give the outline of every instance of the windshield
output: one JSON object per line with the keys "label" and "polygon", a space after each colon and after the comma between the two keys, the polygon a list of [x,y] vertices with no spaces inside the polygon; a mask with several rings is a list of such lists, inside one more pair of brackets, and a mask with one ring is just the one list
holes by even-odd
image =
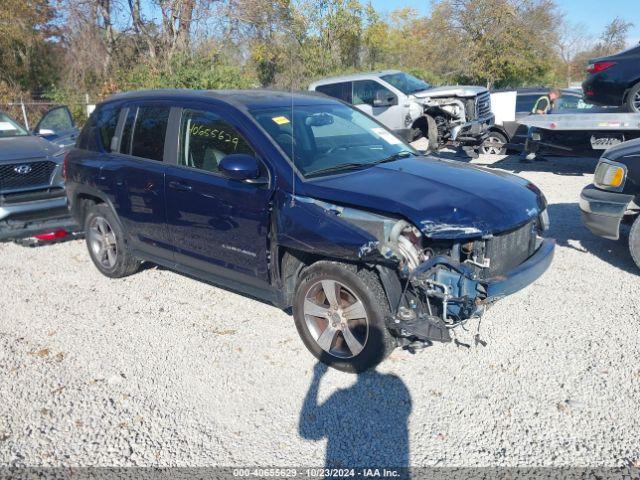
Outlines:
{"label": "windshield", "polygon": [[407,95],[431,88],[429,84],[413,76],[403,72],[391,74],[381,76],[382,79]]}
{"label": "windshield", "polygon": [[302,174],[306,177],[318,176],[358,168],[366,168],[380,162],[393,160],[400,156],[418,154],[415,150],[386,129],[359,111],[342,104],[327,104],[323,105],[294,106],[293,116],[290,108],[284,107],[268,109],[252,110],[251,114],[288,156]]}
{"label": "windshield", "polygon": [[0,112],[0,138],[20,136],[24,136],[28,135],[28,131],[4,113]]}

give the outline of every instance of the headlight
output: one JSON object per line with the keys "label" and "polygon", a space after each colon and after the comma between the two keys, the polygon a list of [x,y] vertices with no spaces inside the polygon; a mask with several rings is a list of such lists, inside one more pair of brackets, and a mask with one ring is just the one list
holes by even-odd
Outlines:
{"label": "headlight", "polygon": [[627,169],[626,165],[603,158],[602,158],[597,165],[594,176],[594,185],[599,188],[609,190],[619,191],[623,189],[627,173]]}
{"label": "headlight", "polygon": [[417,267],[426,258],[422,248],[422,235],[419,229],[405,220],[391,217],[353,208],[336,205],[319,200],[306,197],[296,196],[297,200],[316,205],[332,215],[371,234],[376,240],[374,245],[370,244],[363,245],[360,251],[361,256],[375,248],[386,258],[395,258],[400,261],[401,271],[405,274]]}
{"label": "headlight", "polygon": [[540,224],[542,231],[546,231],[549,229],[550,225],[550,221],[548,211],[549,210],[545,208],[540,214],[539,216]]}

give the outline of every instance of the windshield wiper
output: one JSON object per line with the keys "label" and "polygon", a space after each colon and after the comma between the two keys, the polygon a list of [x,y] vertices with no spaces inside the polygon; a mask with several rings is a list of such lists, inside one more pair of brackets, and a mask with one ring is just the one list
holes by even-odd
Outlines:
{"label": "windshield wiper", "polygon": [[417,155],[412,152],[407,150],[403,150],[403,151],[398,152],[391,155],[378,161],[374,162],[376,164],[386,163],[400,159],[406,158]]}
{"label": "windshield wiper", "polygon": [[307,173],[307,177],[311,177],[329,173],[342,171],[369,167],[374,165],[378,162],[350,162],[329,167],[313,171],[308,174]]}

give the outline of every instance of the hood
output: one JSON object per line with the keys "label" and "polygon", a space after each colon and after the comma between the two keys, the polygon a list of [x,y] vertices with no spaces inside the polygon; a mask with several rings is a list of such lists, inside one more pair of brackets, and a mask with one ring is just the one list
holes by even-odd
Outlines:
{"label": "hood", "polygon": [[61,148],[54,144],[37,136],[25,136],[4,138],[0,138],[0,163],[4,163],[19,160],[25,160],[35,158],[41,158],[53,156],[62,152]]}
{"label": "hood", "polygon": [[444,86],[440,87],[436,87],[411,94],[417,98],[426,98],[449,97],[453,96],[458,97],[474,97],[480,94],[488,91],[486,88],[478,86]]}
{"label": "hood", "polygon": [[612,147],[608,149],[603,153],[602,157],[614,161],[616,161],[626,156],[631,155],[640,156],[640,138],[621,143]]}
{"label": "hood", "polygon": [[311,197],[326,201],[403,217],[418,227],[426,237],[438,239],[470,238],[499,233],[519,227],[538,215],[547,206],[544,197],[534,185],[522,178],[506,173],[487,170],[453,161],[438,159],[434,157],[411,157],[365,169],[306,182],[304,186],[305,194]]}

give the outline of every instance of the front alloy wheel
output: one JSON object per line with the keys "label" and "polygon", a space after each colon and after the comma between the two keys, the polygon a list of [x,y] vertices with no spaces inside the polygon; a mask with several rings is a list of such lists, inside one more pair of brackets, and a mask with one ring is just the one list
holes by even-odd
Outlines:
{"label": "front alloy wheel", "polygon": [[361,352],[366,344],[369,331],[369,321],[362,301],[350,290],[343,284],[334,280],[323,280],[317,282],[310,287],[305,297],[304,306],[304,314],[306,325],[314,339],[322,350],[333,356],[346,359],[355,357]]}
{"label": "front alloy wheel", "polygon": [[389,313],[389,303],[376,272],[353,264],[324,260],[315,263],[304,270],[296,286],[293,304],[293,315],[297,329],[307,349],[320,361],[342,371],[357,373],[374,367],[390,354],[397,345],[396,339],[392,336],[385,324],[385,318]]}

